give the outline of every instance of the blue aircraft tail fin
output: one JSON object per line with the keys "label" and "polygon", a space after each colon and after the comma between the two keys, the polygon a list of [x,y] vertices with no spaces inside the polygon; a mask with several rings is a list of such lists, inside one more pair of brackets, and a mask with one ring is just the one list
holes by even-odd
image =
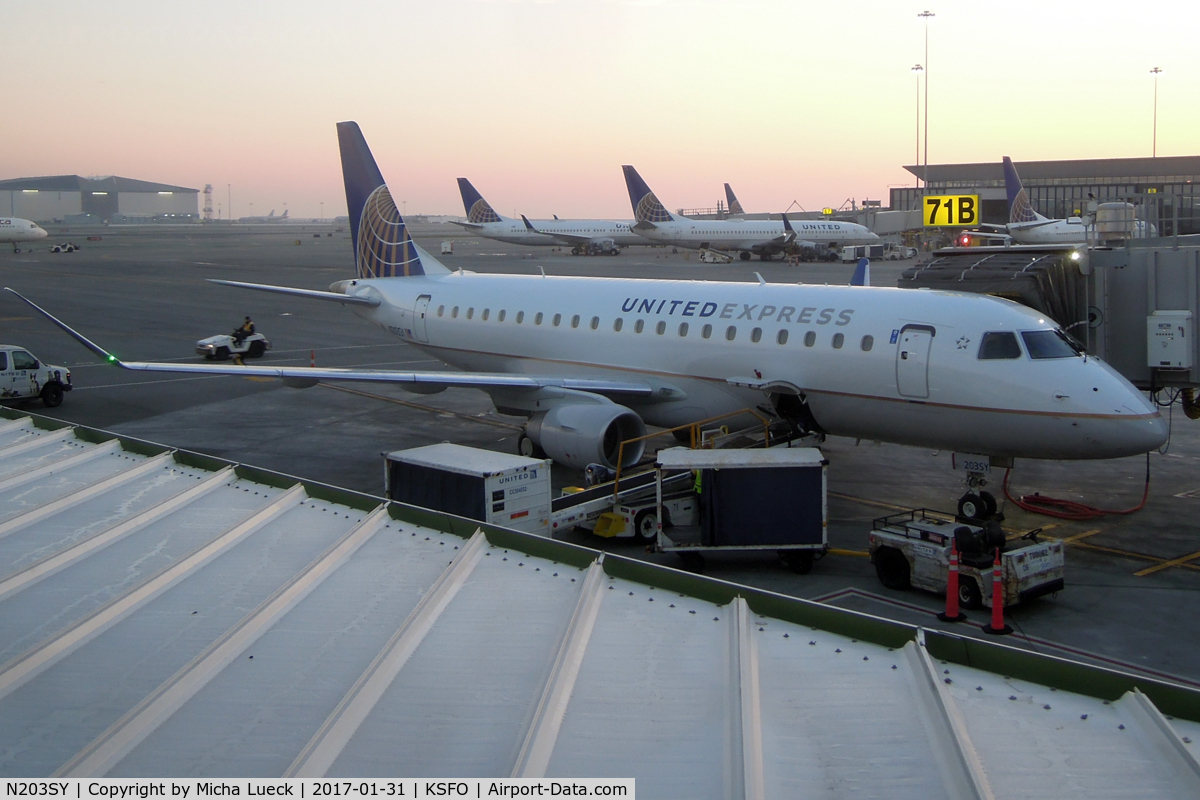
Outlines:
{"label": "blue aircraft tail fin", "polygon": [[635,218],[640,223],[649,223],[654,224],[668,222],[674,218],[655,196],[631,164],[622,166]]}
{"label": "blue aircraft tail fin", "polygon": [[421,259],[362,133],[356,121],[337,122],[337,128],[351,232],[355,252],[356,270],[358,278],[394,277],[425,274]]}
{"label": "blue aircraft tail fin", "polygon": [[742,206],[736,197],[729,183],[725,183],[724,185],[729,213],[735,215],[742,215],[745,213]]}
{"label": "blue aircraft tail fin", "polygon": [[869,263],[869,259],[864,257],[859,259],[858,263],[850,283],[851,286],[870,286]]}
{"label": "blue aircraft tail fin", "polygon": [[457,178],[467,217],[467,221],[474,224],[480,224],[504,221],[473,186],[467,178]]}
{"label": "blue aircraft tail fin", "polygon": [[1013,163],[1006,155],[1003,159],[1003,166],[1008,203],[1010,208],[1009,223],[1020,223],[1037,221],[1040,217],[1030,203],[1028,197]]}

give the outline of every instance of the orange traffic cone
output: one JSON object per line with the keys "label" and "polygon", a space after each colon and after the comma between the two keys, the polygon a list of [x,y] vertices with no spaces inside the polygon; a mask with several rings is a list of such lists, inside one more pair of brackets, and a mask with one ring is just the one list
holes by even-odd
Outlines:
{"label": "orange traffic cone", "polygon": [[958,622],[968,619],[959,609],[959,565],[956,544],[952,538],[949,560],[949,569],[946,596],[946,611],[937,615],[940,620],[947,622]]}
{"label": "orange traffic cone", "polygon": [[997,635],[1007,635],[1012,633],[1013,629],[1005,624],[1003,614],[1003,589],[1002,570],[999,547],[997,548],[994,564],[993,594],[992,605],[992,619],[990,624],[982,626],[982,630],[986,633]]}

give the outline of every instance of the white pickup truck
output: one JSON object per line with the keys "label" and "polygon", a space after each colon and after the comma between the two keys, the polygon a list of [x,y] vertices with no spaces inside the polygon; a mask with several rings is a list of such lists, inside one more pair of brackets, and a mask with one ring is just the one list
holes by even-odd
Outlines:
{"label": "white pickup truck", "polygon": [[68,368],[43,363],[27,351],[17,346],[0,344],[0,401],[26,400],[40,397],[44,405],[51,408],[59,406],[63,402],[64,393],[72,389],[71,374]]}

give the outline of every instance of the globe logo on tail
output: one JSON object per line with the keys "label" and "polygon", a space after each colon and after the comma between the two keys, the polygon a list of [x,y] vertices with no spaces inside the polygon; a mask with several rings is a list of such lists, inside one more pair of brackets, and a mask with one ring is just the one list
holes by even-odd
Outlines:
{"label": "globe logo on tail", "polygon": [[473,203],[468,214],[468,222],[476,224],[482,224],[502,221],[500,217],[496,213],[484,199],[480,198]]}
{"label": "globe logo on tail", "polygon": [[1010,215],[1010,222],[1014,223],[1029,222],[1036,221],[1037,215],[1032,207],[1030,203],[1025,189],[1022,187],[1013,200]]}
{"label": "globe logo on tail", "polygon": [[411,237],[386,185],[380,185],[371,194],[364,205],[358,230],[357,257],[358,274],[360,278],[396,277],[425,274]]}
{"label": "globe logo on tail", "polygon": [[653,193],[646,193],[638,202],[635,214],[636,219],[641,222],[660,223],[671,221],[671,215],[657,199]]}

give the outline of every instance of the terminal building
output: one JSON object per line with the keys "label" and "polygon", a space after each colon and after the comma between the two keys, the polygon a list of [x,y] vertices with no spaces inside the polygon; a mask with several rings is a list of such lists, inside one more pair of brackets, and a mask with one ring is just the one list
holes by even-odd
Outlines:
{"label": "terminal building", "polygon": [[0,214],[27,219],[37,222],[78,224],[91,223],[127,223],[161,221],[192,222],[199,220],[199,190],[185,187],[115,176],[88,178],[77,175],[44,176],[0,181]]}
{"label": "terminal building", "polygon": [[[1016,167],[1033,207],[1048,218],[1057,219],[1087,214],[1088,202],[1129,202],[1139,208],[1138,217],[1156,224],[1161,235],[1200,234],[1200,190],[1200,156],[1171,156],[1165,157],[1016,162]],[[1001,159],[984,163],[915,165],[904,167],[920,182],[927,180],[927,188],[899,187],[890,189],[890,206],[892,211],[912,211],[920,209],[923,194],[954,195],[978,194],[980,198],[983,222],[1002,225],[1008,222],[1007,198]]]}

